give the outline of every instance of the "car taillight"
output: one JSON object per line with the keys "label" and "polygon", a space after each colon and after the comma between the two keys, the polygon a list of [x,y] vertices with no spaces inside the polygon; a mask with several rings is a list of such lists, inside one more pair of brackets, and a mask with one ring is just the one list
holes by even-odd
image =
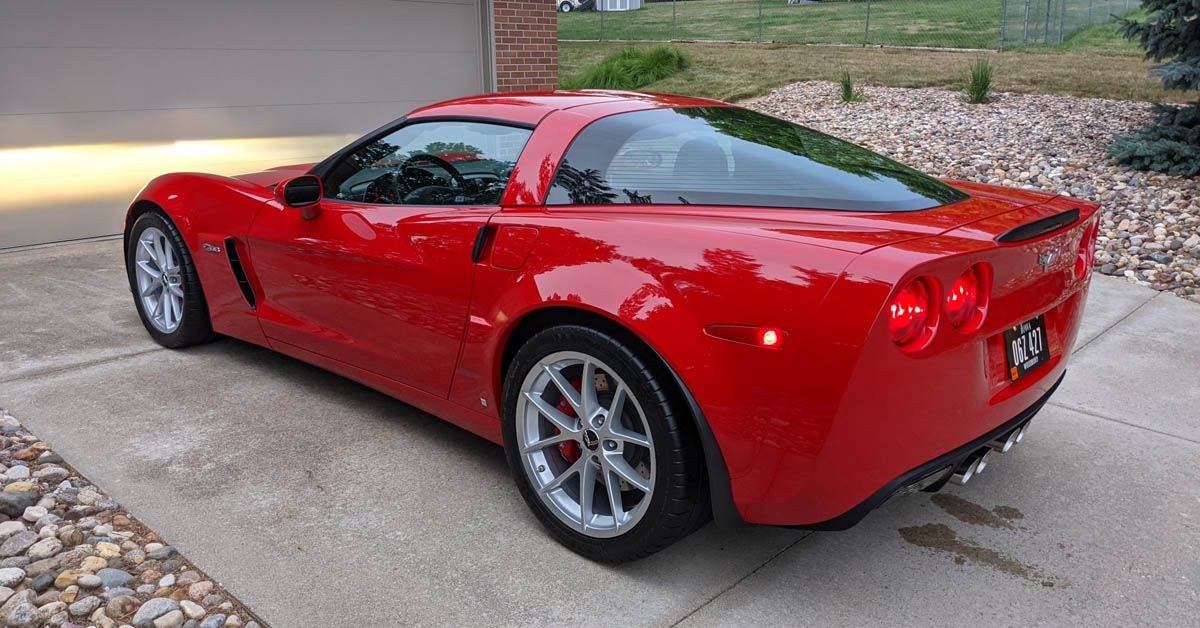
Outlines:
{"label": "car taillight", "polygon": [[946,313],[950,323],[955,328],[962,327],[976,313],[979,302],[981,287],[979,274],[974,267],[967,269],[951,286],[947,292],[945,298]]}
{"label": "car taillight", "polygon": [[1082,279],[1093,264],[1095,253],[1095,245],[1098,234],[1098,220],[1086,228],[1079,243],[1075,268],[1075,272],[1077,277]]}
{"label": "car taillight", "polygon": [[925,331],[930,320],[930,291],[924,279],[919,278],[912,281],[895,296],[889,305],[888,312],[890,317],[889,326],[892,340],[900,346],[911,342],[917,338]]}

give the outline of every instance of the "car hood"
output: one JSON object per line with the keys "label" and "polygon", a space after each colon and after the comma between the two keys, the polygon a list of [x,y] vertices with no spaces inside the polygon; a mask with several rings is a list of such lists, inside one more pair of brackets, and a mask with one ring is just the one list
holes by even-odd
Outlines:
{"label": "car hood", "polygon": [[308,173],[315,164],[311,163],[280,166],[258,172],[235,175],[233,178],[270,188],[284,180]]}

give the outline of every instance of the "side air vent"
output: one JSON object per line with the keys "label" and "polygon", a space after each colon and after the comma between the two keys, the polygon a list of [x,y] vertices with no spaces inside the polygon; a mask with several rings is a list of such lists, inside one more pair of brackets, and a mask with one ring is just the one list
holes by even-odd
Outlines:
{"label": "side air vent", "polygon": [[996,238],[997,242],[1010,243],[1019,242],[1035,238],[1055,231],[1075,223],[1079,217],[1080,211],[1076,208],[1061,213],[1010,229]]}
{"label": "side air vent", "polygon": [[225,247],[228,257],[231,269],[247,303],[252,311],[256,308],[256,296],[250,284],[238,254],[235,240],[232,238],[225,239]]}

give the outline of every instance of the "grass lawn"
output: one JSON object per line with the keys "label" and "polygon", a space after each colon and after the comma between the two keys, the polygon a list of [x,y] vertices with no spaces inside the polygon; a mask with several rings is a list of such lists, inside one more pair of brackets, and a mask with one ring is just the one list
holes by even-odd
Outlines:
{"label": "grass lawn", "polygon": [[1076,29],[1090,22],[1100,22],[1112,14],[1120,15],[1139,4],[1133,0],[1070,0],[1030,1],[1027,14],[1023,0],[875,0],[870,7],[870,32],[866,34],[867,2],[830,1],[818,4],[788,5],[785,0],[761,0],[762,17],[759,21],[760,0],[690,0],[686,1],[646,3],[641,10],[603,13],[592,11],[558,14],[558,37],[569,40],[708,40],[857,44],[868,43],[877,45],[993,49],[999,45],[1002,7],[1006,7],[1004,49],[1057,44],[1061,21],[1064,38],[1071,38]]}
{"label": "grass lawn", "polygon": [[[892,45],[994,48],[998,42],[1001,0],[879,0],[871,5],[871,43]],[[788,5],[785,0],[763,0],[761,40],[807,43],[863,43],[867,2],[832,2],[804,5]],[[676,21],[674,39],[759,41],[758,0],[691,0],[675,3]],[[603,18],[603,39],[650,40],[672,38],[672,2],[646,3],[641,10],[625,12],[576,12],[559,15],[559,37],[563,39],[600,39]]]}
{"label": "grass lawn", "polygon": [[[788,44],[672,44],[688,52],[694,63],[680,73],[642,88],[643,90],[705,96],[728,100],[739,100],[762,95],[779,86],[803,80],[837,81],[842,71],[847,69],[858,84],[906,87],[938,87],[957,88],[964,83],[969,64],[984,55],[994,66],[994,90],[1140,100],[1179,101],[1181,94],[1164,92],[1158,80],[1147,75],[1148,63],[1133,55],[1104,56],[1074,52],[1088,49],[1086,42],[1077,42],[1073,38],[1051,51],[986,53],[836,46],[811,46]],[[559,42],[559,75],[571,77],[627,44]]]}

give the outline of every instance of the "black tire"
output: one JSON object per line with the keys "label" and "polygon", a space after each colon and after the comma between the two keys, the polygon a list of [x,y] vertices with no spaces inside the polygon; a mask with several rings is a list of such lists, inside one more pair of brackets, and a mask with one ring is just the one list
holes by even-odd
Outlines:
{"label": "black tire", "polygon": [[564,13],[568,13],[573,11],[574,7],[570,2],[563,1],[559,5],[559,11]]}
{"label": "black tire", "polygon": [[[660,367],[609,334],[583,326],[563,325],[543,330],[532,337],[517,351],[508,369],[503,388],[503,433],[507,460],[521,495],[535,515],[556,540],[580,555],[599,562],[618,563],[639,559],[659,551],[690,534],[707,520],[708,514],[701,447],[683,405]],[[641,519],[629,530],[611,538],[598,538],[587,536],[568,526],[550,511],[538,496],[523,467],[524,461],[518,445],[516,412],[522,384],[530,370],[548,355],[560,351],[573,351],[588,354],[609,365],[626,384],[639,401],[649,429],[657,463],[650,504]]]}
{"label": "black tire", "polygon": [[[159,344],[168,348],[181,348],[213,341],[217,336],[213,331],[203,291],[192,257],[180,232],[170,219],[158,211],[150,211],[138,217],[126,237],[126,263],[127,275],[137,311],[149,335]],[[178,326],[169,333],[159,330],[151,321],[139,296],[135,268],[138,243],[143,232],[152,226],[162,231],[173,246],[173,251],[180,259],[180,283],[185,294],[182,314]]]}

